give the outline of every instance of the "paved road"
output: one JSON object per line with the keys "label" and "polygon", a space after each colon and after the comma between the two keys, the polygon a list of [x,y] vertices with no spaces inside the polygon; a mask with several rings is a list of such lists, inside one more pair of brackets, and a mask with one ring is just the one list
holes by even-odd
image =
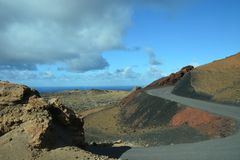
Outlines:
{"label": "paved road", "polygon": [[[215,139],[194,143],[182,144],[162,146],[157,147],[141,148],[133,148],[124,153],[121,157],[122,159],[135,160],[240,160],[240,132],[238,131],[237,133],[231,136],[225,138],[221,138]],[[240,107],[219,104],[188,98],[175,95],[170,93],[174,87],[166,87],[159,89],[155,89],[147,91],[148,94],[166,99],[177,102],[181,104],[186,105],[220,115],[232,118],[240,122]]]}

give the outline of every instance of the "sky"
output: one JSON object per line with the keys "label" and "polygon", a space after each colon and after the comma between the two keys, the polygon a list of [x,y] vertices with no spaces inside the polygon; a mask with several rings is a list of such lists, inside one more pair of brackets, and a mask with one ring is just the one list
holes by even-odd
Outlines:
{"label": "sky", "polygon": [[240,0],[234,0],[40,0],[0,0],[0,79],[32,86],[121,86],[144,85],[178,70],[187,65],[199,66],[234,54],[240,51],[240,44],[238,39],[240,35]]}

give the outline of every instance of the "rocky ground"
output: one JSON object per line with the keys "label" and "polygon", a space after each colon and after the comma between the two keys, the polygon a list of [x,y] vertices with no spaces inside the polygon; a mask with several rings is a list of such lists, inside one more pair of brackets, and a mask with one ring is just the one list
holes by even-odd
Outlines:
{"label": "rocky ground", "polygon": [[[218,137],[224,137],[230,135],[234,130],[235,126],[235,122],[229,119],[217,116],[186,106],[185,106],[146,94],[144,90],[161,87],[169,85],[173,85],[181,79],[186,74],[193,70],[193,66],[186,66],[179,71],[168,76],[155,81],[146,87],[145,88],[135,87],[129,95],[128,92],[116,91],[102,91],[98,90],[82,91],[69,91],[44,95],[46,99],[60,97],[65,105],[70,105],[76,111],[82,115],[84,115],[85,123],[84,127],[85,131],[85,139],[87,143],[107,144],[121,140],[120,146],[129,146],[133,147],[138,146],[154,146],[164,144],[169,144],[186,143],[200,141]],[[70,104],[74,102],[75,106]]]}
{"label": "rocky ground", "polygon": [[26,86],[13,84],[6,82],[0,81],[0,135],[0,160],[14,160],[19,159],[28,160],[45,159],[43,160],[60,159],[88,159],[92,160],[105,159],[111,159],[105,156],[101,156],[85,151],[86,147],[91,148],[85,141],[83,125],[84,123],[82,118],[72,110],[68,108],[57,99],[52,99],[46,100],[40,97],[39,93],[35,90],[30,89]]}
{"label": "rocky ground", "polygon": [[149,95],[144,91],[151,89],[168,86],[174,85],[179,82],[183,78],[195,69],[191,66],[186,66],[179,71],[168,76],[155,81],[147,86],[143,88],[137,88],[121,101],[119,111],[119,120],[122,126],[134,129],[136,132],[135,134],[136,136],[139,130],[148,130],[144,134],[140,134],[141,140],[150,144],[151,145],[151,138],[158,137],[158,143],[153,143],[152,145],[192,142],[196,141],[200,141],[204,139],[208,139],[218,137],[224,137],[230,135],[235,129],[236,125],[234,121],[230,119],[223,117],[218,116],[196,109],[194,109],[189,106],[181,105],[171,101]]}
{"label": "rocky ground", "polygon": [[175,84],[195,69],[191,66],[183,67],[180,71],[155,81],[145,88],[137,87],[130,93],[125,91],[114,91],[98,90],[82,91],[78,90],[55,93],[45,94],[41,97],[37,91],[26,86],[13,84],[6,82],[0,81],[0,160],[13,159],[36,160],[44,159],[48,160],[59,159],[88,159],[92,160],[117,158],[131,147],[144,147],[160,145],[170,145],[180,143],[187,143],[205,140],[212,138],[225,137],[233,133],[236,127],[236,123],[232,120],[224,117],[220,117],[209,113],[173,102],[149,95],[145,92],[146,90]]}

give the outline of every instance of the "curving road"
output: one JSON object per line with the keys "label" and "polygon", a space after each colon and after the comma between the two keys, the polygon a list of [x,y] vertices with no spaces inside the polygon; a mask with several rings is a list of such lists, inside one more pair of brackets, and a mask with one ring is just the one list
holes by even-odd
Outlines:
{"label": "curving road", "polygon": [[[124,153],[121,157],[122,159],[135,160],[240,160],[240,132],[238,131],[237,133],[231,136],[225,138],[221,138],[215,139],[194,143],[171,145],[154,147],[144,148],[133,148]],[[185,105],[190,106],[216,114],[232,118],[239,122],[240,122],[240,106],[232,106],[203,101],[179,96],[175,95],[171,93],[173,87],[165,87],[165,88],[149,90],[147,92],[148,94],[170,100]]]}

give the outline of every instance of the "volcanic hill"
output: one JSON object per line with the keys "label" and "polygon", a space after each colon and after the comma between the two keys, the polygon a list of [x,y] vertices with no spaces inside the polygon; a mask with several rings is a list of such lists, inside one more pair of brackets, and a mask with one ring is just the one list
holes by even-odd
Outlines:
{"label": "volcanic hill", "polygon": [[189,106],[184,106],[180,104],[157,97],[149,95],[145,92],[146,90],[168,86],[173,86],[180,81],[190,74],[196,70],[193,66],[185,66],[179,72],[173,73],[166,77],[161,78],[148,85],[144,88],[138,88],[131,93],[121,101],[120,114],[120,118],[122,125],[127,126],[133,128],[153,128],[161,126],[162,128],[166,128],[186,126],[195,129],[201,133],[210,136],[225,136],[229,135],[234,123],[232,120],[211,114],[207,112],[192,108]]}
{"label": "volcanic hill", "polygon": [[208,100],[217,102],[221,103],[225,103],[237,105],[240,105],[240,53],[235,54],[235,55],[228,57],[224,59],[218,60],[208,64],[197,67],[192,72],[185,76],[177,83],[173,93],[183,96]]}

